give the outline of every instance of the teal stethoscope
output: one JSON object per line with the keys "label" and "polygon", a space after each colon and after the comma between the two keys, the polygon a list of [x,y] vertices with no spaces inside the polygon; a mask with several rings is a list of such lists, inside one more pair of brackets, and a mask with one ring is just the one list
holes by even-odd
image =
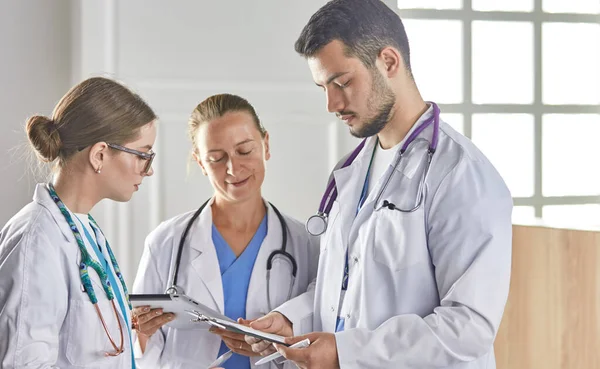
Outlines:
{"label": "teal stethoscope", "polygon": [[[109,278],[104,268],[92,258],[86,248],[82,237],[68,210],[57,194],[52,184],[48,184],[48,190],[53,200],[56,204],[65,218],[75,238],[81,253],[81,260],[79,264],[79,271],[82,284],[98,315],[108,338],[115,351],[105,353],[106,356],[117,356],[124,352],[124,340],[123,327],[121,323],[115,302],[115,298]],[[90,267],[98,274],[107,297],[111,303],[119,325],[120,337],[120,343],[118,346],[109,332],[99,307],[97,298],[88,273]],[[107,241],[105,245],[115,272],[120,281],[130,309],[131,311],[131,305],[128,298],[128,292],[126,285],[115,257]],[[88,215],[89,221],[98,229],[98,225],[92,217]]]}

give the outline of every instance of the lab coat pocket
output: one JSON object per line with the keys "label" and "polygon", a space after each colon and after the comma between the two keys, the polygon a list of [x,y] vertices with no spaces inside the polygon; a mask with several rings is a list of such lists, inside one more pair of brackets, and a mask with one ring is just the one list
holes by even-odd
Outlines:
{"label": "lab coat pocket", "polygon": [[398,271],[429,260],[425,231],[424,214],[422,207],[413,212],[407,213],[384,208],[376,211],[374,232],[373,256],[374,260],[380,264],[382,264],[394,271]]}
{"label": "lab coat pocket", "polygon": [[[118,361],[117,357],[105,356],[105,353],[114,351],[106,333],[92,303],[88,299],[70,300],[68,315],[66,322],[68,326],[66,330],[67,336],[66,358],[72,365],[80,367],[94,367],[100,365],[107,367],[111,367],[111,361],[114,365]],[[118,322],[110,302],[106,299],[99,299],[98,304],[108,329],[116,345],[120,345],[121,339]],[[124,348],[128,346],[128,338],[127,327],[123,326],[123,336]]]}

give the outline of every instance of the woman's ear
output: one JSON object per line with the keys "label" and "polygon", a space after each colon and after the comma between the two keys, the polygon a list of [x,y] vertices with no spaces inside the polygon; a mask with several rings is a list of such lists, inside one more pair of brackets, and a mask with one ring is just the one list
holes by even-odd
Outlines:
{"label": "woman's ear", "polygon": [[105,163],[107,152],[109,148],[105,142],[99,142],[90,147],[88,158],[90,164],[92,168],[96,173],[100,173]]}
{"label": "woman's ear", "polygon": [[202,172],[206,177],[207,175],[207,173],[204,166],[197,153],[195,152],[193,152],[192,155],[194,159],[200,167],[202,171]]}
{"label": "woman's ear", "polygon": [[269,137],[269,133],[265,131],[265,135],[263,139],[264,146],[264,150],[265,160],[269,160],[271,155],[270,150]]}

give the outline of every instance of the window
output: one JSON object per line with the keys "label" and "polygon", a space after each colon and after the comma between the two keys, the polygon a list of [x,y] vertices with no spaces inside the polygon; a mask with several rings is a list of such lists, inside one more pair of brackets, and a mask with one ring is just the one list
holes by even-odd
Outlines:
{"label": "window", "polygon": [[600,134],[600,0],[385,0],[390,7],[396,7],[404,22],[411,46],[413,75],[425,99],[438,102],[442,111],[442,118],[474,142],[494,164],[506,182],[514,198],[516,218],[542,217],[553,222],[578,219],[600,226],[600,168],[593,167],[598,155],[596,143]]}

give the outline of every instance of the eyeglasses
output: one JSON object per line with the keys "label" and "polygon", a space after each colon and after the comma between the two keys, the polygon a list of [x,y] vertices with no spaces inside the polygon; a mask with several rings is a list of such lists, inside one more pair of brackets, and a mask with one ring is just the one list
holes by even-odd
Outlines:
{"label": "eyeglasses", "polygon": [[107,146],[114,149],[132,154],[142,158],[147,161],[144,167],[143,171],[146,175],[150,171],[154,158],[156,154],[155,152],[148,153],[132,149],[122,146],[115,144],[107,143]]}

